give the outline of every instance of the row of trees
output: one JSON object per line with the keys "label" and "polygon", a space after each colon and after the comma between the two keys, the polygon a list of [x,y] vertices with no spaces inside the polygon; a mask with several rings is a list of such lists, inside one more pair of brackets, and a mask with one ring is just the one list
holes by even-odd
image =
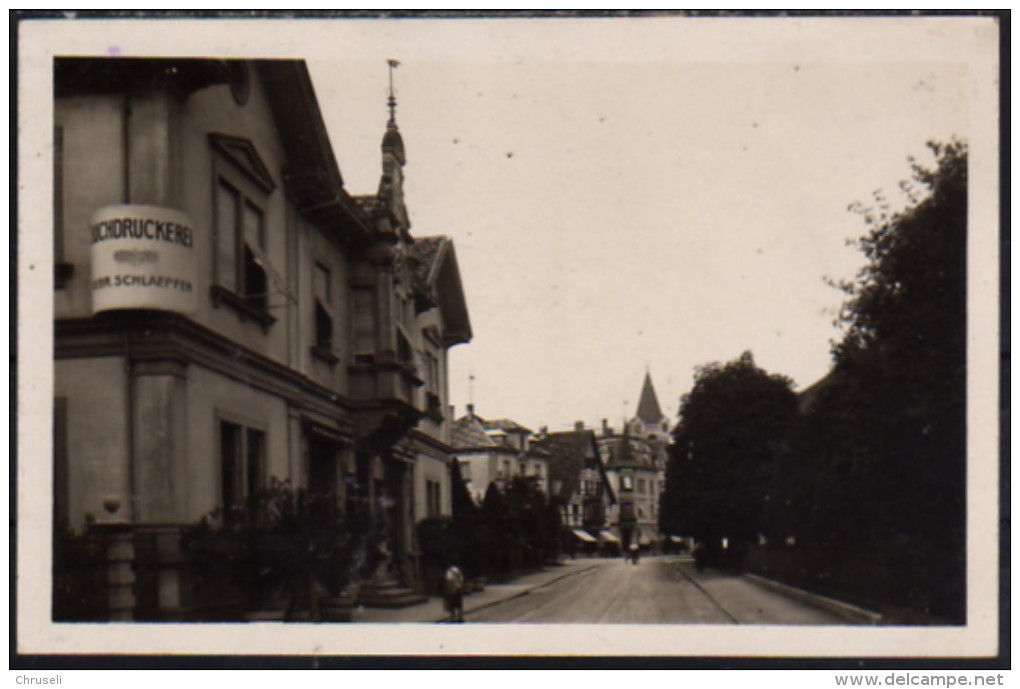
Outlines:
{"label": "row of trees", "polygon": [[560,508],[528,477],[516,477],[503,489],[493,483],[489,485],[481,505],[475,503],[465,486],[456,461],[451,464],[452,482],[452,517],[423,520],[418,528],[425,568],[436,571],[450,564],[458,564],[469,578],[485,577],[502,580],[514,571],[541,566],[557,550],[561,527]]}
{"label": "row of trees", "polygon": [[726,365],[712,364],[698,369],[693,389],[682,400],[660,520],[665,532],[691,534],[712,547],[726,537],[738,556],[743,544],[794,537],[797,543],[838,550],[910,553],[918,561],[937,563],[937,575],[959,594],[942,612],[960,617],[964,577],[965,483],[967,148],[964,143],[930,144],[937,163],[933,170],[912,162],[912,181],[900,185],[911,201],[905,210],[894,213],[880,195],[872,207],[851,207],[862,214],[867,232],[856,243],[868,261],[855,280],[837,285],[848,296],[838,319],[844,334],[833,346],[832,373],[797,398],[788,379],[759,369],[749,353]]}

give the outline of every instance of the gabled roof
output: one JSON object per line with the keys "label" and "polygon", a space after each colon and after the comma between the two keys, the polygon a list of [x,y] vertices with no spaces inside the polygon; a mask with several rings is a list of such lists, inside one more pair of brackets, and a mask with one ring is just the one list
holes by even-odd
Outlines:
{"label": "gabled roof", "polygon": [[483,427],[487,430],[498,430],[510,433],[532,433],[531,430],[507,418],[502,419],[488,420],[481,420]]}
{"label": "gabled roof", "polygon": [[631,467],[649,469],[657,469],[655,462],[655,454],[652,447],[644,439],[625,436],[602,437],[599,441],[600,447],[607,449],[609,456],[605,464],[607,470],[618,470],[624,467]]}
{"label": "gabled roof", "polygon": [[[264,92],[285,156],[283,181],[288,195],[300,212],[327,235],[341,242],[361,242],[371,237],[371,222],[346,191],[305,61],[288,59],[248,60],[225,60],[201,58],[61,57],[54,60],[54,86],[56,97],[168,90],[184,100],[199,91],[214,86],[226,84],[244,91],[252,74],[257,75],[265,85]],[[226,156],[254,174],[256,184],[275,186],[275,182],[251,158],[241,139],[221,139]]]}
{"label": "gabled roof", "polygon": [[487,435],[486,431],[479,418],[472,416],[466,416],[454,421],[450,427],[450,445],[457,450],[469,450],[488,449],[500,447],[500,444],[496,442]]}
{"label": "gabled roof", "polygon": [[414,270],[415,279],[427,293],[429,298],[440,306],[444,326],[444,342],[446,347],[469,342],[473,336],[465,297],[453,242],[449,237],[441,235],[415,238],[410,248],[411,255],[417,264]]}
{"label": "gabled roof", "polygon": [[288,195],[306,218],[341,241],[361,242],[371,238],[372,228],[369,218],[346,191],[306,64],[301,60],[257,60],[252,63],[265,84],[269,103],[279,135],[284,144],[286,155],[285,183]]}
{"label": "gabled roof", "polygon": [[418,260],[414,271],[415,277],[424,285],[430,285],[439,262],[438,260],[440,252],[445,242],[450,241],[444,236],[415,237],[410,250],[411,254]]}
{"label": "gabled roof", "polygon": [[638,418],[647,423],[659,423],[664,417],[660,406],[650,376],[647,372],[643,383],[636,415]]}
{"label": "gabled roof", "polygon": [[549,455],[548,469],[550,487],[556,482],[560,483],[559,495],[567,500],[579,491],[581,474],[587,466],[597,468],[611,503],[615,503],[615,496],[606,475],[598,449],[597,438],[593,430],[574,431],[550,433],[533,442],[533,446],[538,446]]}

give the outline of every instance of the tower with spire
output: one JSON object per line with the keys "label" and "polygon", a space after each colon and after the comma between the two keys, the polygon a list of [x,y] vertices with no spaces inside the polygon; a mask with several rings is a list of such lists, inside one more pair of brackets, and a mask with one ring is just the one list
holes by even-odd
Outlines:
{"label": "tower with spire", "polygon": [[449,516],[452,510],[450,468],[454,449],[449,443],[448,349],[471,341],[471,327],[452,238],[442,235],[413,237],[404,192],[405,146],[397,123],[393,73],[399,62],[389,59],[388,116],[381,142],[381,172],[376,193],[354,196],[363,214],[371,220],[372,236],[359,245],[356,257],[349,265],[348,280],[353,293],[354,353],[347,371],[357,422],[365,437],[356,448],[356,490],[385,539],[386,556],[370,582],[363,582],[360,594],[366,605],[390,605],[387,594],[396,583],[406,588],[423,587],[415,526],[422,518]]}
{"label": "tower with spire", "polygon": [[614,433],[605,420],[598,442],[605,464],[610,484],[619,501],[610,512],[609,519],[611,529],[626,546],[636,541],[642,549],[658,550],[663,543],[658,528],[659,503],[665,484],[666,449],[669,442],[669,420],[662,412],[649,371],[646,371],[635,414],[630,420],[624,418],[622,433]]}
{"label": "tower with spire", "polygon": [[665,444],[669,442],[669,420],[663,413],[659,403],[649,371],[646,371],[635,416],[626,424],[631,435]]}

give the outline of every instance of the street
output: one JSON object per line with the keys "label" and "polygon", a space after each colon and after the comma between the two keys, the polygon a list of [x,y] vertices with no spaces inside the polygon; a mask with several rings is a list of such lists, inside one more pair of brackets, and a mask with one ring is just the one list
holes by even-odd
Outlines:
{"label": "street", "polygon": [[614,623],[649,624],[657,623],[843,625],[848,623],[837,616],[761,587],[741,576],[714,571],[697,572],[691,559],[672,557],[645,557],[635,566],[621,559],[592,559],[590,567],[519,596],[466,615],[466,622],[561,623],[591,624]]}

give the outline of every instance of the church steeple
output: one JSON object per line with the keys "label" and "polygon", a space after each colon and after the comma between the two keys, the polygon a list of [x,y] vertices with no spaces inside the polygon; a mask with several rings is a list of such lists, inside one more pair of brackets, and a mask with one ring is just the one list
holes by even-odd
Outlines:
{"label": "church steeple", "polygon": [[403,141],[396,122],[396,100],[393,82],[393,72],[400,63],[392,59],[387,61],[389,69],[389,94],[387,100],[389,115],[381,145],[382,155],[382,174],[377,195],[380,203],[397,221],[398,231],[405,234],[411,229],[407,211],[404,204],[403,185],[403,168],[406,163],[406,158]]}
{"label": "church steeple", "polygon": [[389,68],[389,94],[387,100],[389,115],[382,143],[382,149],[384,157],[389,154],[395,157],[398,164],[402,166],[406,163],[406,159],[403,142],[395,119],[396,101],[393,83],[393,71],[401,64],[396,60],[391,59],[387,61]]}
{"label": "church steeple", "polygon": [[656,395],[650,376],[650,372],[646,371],[646,375],[644,380],[636,413],[637,418],[648,424],[657,424],[661,422],[663,418],[663,414]]}

